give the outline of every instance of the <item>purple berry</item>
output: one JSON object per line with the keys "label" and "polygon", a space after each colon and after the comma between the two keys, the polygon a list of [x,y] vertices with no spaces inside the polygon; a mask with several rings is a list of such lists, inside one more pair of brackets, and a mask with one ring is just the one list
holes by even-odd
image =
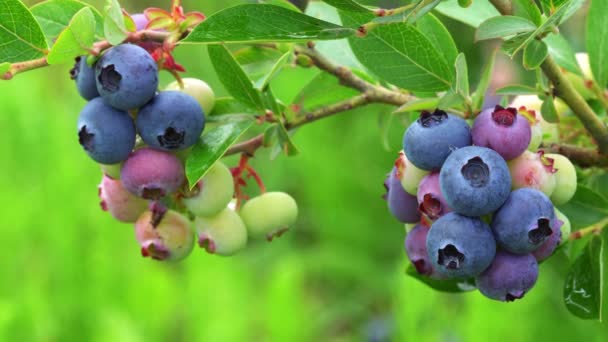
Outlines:
{"label": "purple berry", "polygon": [[564,222],[556,218],[555,222],[555,226],[556,226],[554,231],[539,248],[532,252],[532,254],[538,262],[540,262],[548,258],[553,254],[556,249],[560,244],[562,239],[562,234],[561,227]]}
{"label": "purple berry", "polygon": [[501,301],[513,301],[521,298],[535,285],[538,275],[538,265],[536,259],[531,254],[519,255],[513,254],[503,251],[499,251],[489,268],[476,278],[476,283],[478,288],[483,295],[489,298]]}
{"label": "purple berry", "polygon": [[454,149],[466,146],[471,145],[471,135],[470,128],[465,120],[459,117],[436,109],[433,113],[425,111],[421,113],[420,118],[409,126],[404,135],[403,143],[404,151],[409,161],[419,168],[425,170],[439,169],[442,165],[448,156]]}
{"label": "purple berry", "polygon": [[85,100],[90,100],[100,95],[97,89],[94,69],[87,64],[86,60],[86,56],[80,56],[75,58],[75,62],[74,66],[70,71],[71,79],[75,81],[79,93]]}
{"label": "purple berry", "polygon": [[201,107],[195,98],[185,93],[177,91],[163,91],[156,96],[147,104],[139,110],[136,121],[136,127],[143,141],[151,147],[162,150],[171,151],[181,150],[189,147],[195,144],[198,140],[203,130],[205,122],[204,114]]}
{"label": "purple berry", "polygon": [[481,112],[474,122],[472,129],[472,136],[473,144],[479,146],[487,147],[494,150],[506,160],[514,159],[525,151],[530,143],[531,135],[531,128],[529,122],[526,118],[519,114],[515,108],[504,108],[499,105],[494,108],[486,109]]}
{"label": "purple berry", "polygon": [[186,217],[179,213],[165,208],[159,204],[152,204],[150,210],[143,213],[139,218],[135,224],[135,232],[136,238],[140,245],[142,256],[151,258],[157,260],[176,261],[181,260],[188,256],[192,250],[194,245],[194,232],[192,228],[192,224]]}
{"label": "purple berry", "polygon": [[405,223],[417,223],[420,219],[420,214],[418,211],[418,205],[416,196],[411,195],[404,190],[400,181],[397,175],[397,169],[395,166],[385,181],[385,186],[388,191],[386,197],[391,214],[398,220]]}
{"label": "purple berry", "polygon": [[548,197],[540,191],[529,188],[522,188],[512,192],[503,205],[493,216],[491,226],[495,236],[496,240],[500,247],[512,253],[519,254],[528,254],[539,248],[552,234],[559,234],[559,224],[555,217],[554,207]]}
{"label": "purple berry", "polygon": [[445,214],[453,210],[448,205],[441,191],[440,187],[439,172],[434,171],[423,178],[418,187],[417,199],[419,206],[419,211],[427,216],[431,220],[435,220],[444,214]]}
{"label": "purple berry", "polygon": [[130,44],[123,44],[111,48],[105,52],[101,58],[97,61],[95,71],[97,83],[97,89],[102,98],[111,106],[123,110],[129,110],[138,108],[145,104],[154,96],[158,86],[158,69],[157,64],[148,52],[144,49],[136,45]]}
{"label": "purple berry", "polygon": [[102,209],[109,212],[114,218],[122,222],[132,223],[136,221],[141,214],[148,208],[148,202],[132,194],[123,187],[120,180],[116,180],[104,175],[101,183],[98,188],[98,193],[101,200],[100,204]]}
{"label": "purple berry", "polygon": [[434,272],[428,256],[426,245],[426,241],[429,229],[430,228],[417,224],[407,235],[405,241],[405,249],[409,259],[416,269],[417,273],[429,276]]}
{"label": "purple berry", "polygon": [[477,276],[487,268],[494,258],[496,251],[496,243],[488,225],[479,219],[465,216],[452,212],[442,216],[433,223],[428,233],[426,246],[433,269],[450,278],[464,278]]}
{"label": "purple berry", "polygon": [[468,146],[456,150],[448,157],[441,170],[440,175],[441,190],[447,203],[454,211],[467,216],[480,216],[488,214],[496,210],[504,203],[510,192],[511,186],[509,170],[505,161],[499,154],[489,148],[474,146]]}
{"label": "purple berry", "polygon": [[134,123],[128,113],[108,106],[102,99],[98,97],[88,102],[81,112],[77,124],[79,142],[87,154],[94,160],[103,164],[113,164],[122,162],[127,158],[134,147],[136,138],[136,133]]}
{"label": "purple berry", "polygon": [[132,15],[130,16],[135,24],[137,32],[138,31],[144,30],[149,22],[148,18],[142,13],[137,13]]}
{"label": "purple berry", "polygon": [[140,197],[147,199],[159,199],[174,192],[180,188],[185,180],[184,168],[179,159],[170,153],[154,150],[150,148],[142,148],[132,153],[123,165],[121,172],[121,179],[125,188]]}

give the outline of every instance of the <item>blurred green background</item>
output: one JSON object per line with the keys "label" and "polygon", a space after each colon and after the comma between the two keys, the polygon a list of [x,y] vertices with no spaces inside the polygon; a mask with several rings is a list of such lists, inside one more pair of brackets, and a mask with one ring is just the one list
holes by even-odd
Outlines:
{"label": "blurred green background", "polygon": [[[270,190],[288,191],[298,200],[301,214],[296,228],[271,244],[256,241],[236,257],[220,258],[197,250],[186,260],[177,264],[158,263],[141,257],[131,225],[118,223],[98,207],[97,186],[101,178],[100,170],[81,150],[76,138],[75,122],[83,103],[68,76],[69,65],[28,72],[0,85],[0,150],[3,172],[0,181],[0,231],[3,251],[0,260],[0,341],[466,341],[508,340],[513,341],[608,341],[608,326],[576,319],[567,312],[562,301],[563,280],[569,260],[560,254],[542,265],[538,284],[523,300],[505,304],[488,300],[476,292],[455,295],[439,293],[404,275],[407,260],[403,251],[404,227],[390,216],[381,197],[383,191],[382,182],[399,149],[403,127],[395,123],[389,134],[390,150],[384,149],[378,125],[383,107],[372,107],[324,120],[299,130],[294,140],[302,153],[292,158],[281,156],[270,162],[266,151],[258,154],[253,162]],[[209,63],[204,46],[178,47],[177,60],[188,69],[187,75],[206,79],[220,95],[226,95]],[[472,43],[473,30],[446,19],[446,24],[455,35],[459,48],[467,54],[472,81],[476,80],[488,46]],[[280,97],[289,97],[300,85],[297,80],[304,80],[315,71],[290,71],[273,84]],[[208,15],[240,1],[183,1],[187,10],[201,10]],[[121,1],[131,14],[151,6],[168,8],[168,1]],[[171,80],[167,74],[162,74],[163,86]],[[573,41],[575,47],[580,48],[581,41]],[[234,157],[225,161],[234,166]],[[569,35],[576,36],[576,26]],[[24,1],[30,5],[39,1]]]}

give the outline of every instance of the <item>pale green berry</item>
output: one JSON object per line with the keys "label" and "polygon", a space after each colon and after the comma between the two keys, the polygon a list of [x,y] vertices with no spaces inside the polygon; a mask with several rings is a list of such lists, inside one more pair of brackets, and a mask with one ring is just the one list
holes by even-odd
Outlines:
{"label": "pale green berry", "polygon": [[152,209],[145,212],[140,216],[135,224],[135,228],[136,238],[141,247],[141,252],[144,257],[150,257],[156,260],[178,261],[183,259],[191,253],[194,245],[194,234],[191,221],[183,215],[173,210],[168,210],[157,205],[151,205]]}
{"label": "pale green berry", "polygon": [[552,158],[554,162],[553,167],[557,170],[555,174],[556,182],[555,189],[551,195],[550,198],[554,205],[561,205],[567,203],[575,194],[577,187],[577,176],[575,167],[567,157],[559,154],[544,154],[548,158]]}
{"label": "pale green berry", "polygon": [[205,248],[208,253],[224,256],[229,256],[235,254],[246,246],[247,242],[247,230],[241,218],[236,212],[229,208],[226,208],[212,217],[196,217],[195,221],[195,225],[199,239],[198,241],[200,248]]}
{"label": "pale green berry", "polygon": [[184,86],[182,89],[177,81],[172,82],[168,85],[165,90],[174,90],[181,91],[192,96],[198,101],[204,112],[207,116],[212,111],[215,104],[215,95],[213,91],[209,85],[205,82],[199,79],[193,78],[183,78],[182,81]]}
{"label": "pale green berry", "polygon": [[197,216],[210,217],[222,211],[228,204],[233,197],[234,189],[233,177],[229,169],[222,163],[218,160],[209,170],[202,179],[198,182],[190,195],[182,200],[187,209]]}
{"label": "pale green berry", "polygon": [[430,171],[420,169],[410,162],[405,155],[404,151],[400,151],[396,164],[397,170],[397,174],[405,191],[412,195],[417,196],[418,186],[420,182]]}
{"label": "pale green berry", "polygon": [[556,218],[562,222],[563,223],[560,229],[561,231],[561,239],[560,244],[563,244],[569,241],[569,236],[571,232],[571,224],[567,216],[566,216],[560,211],[556,208],[555,209]]}
{"label": "pale green berry", "polygon": [[265,237],[269,242],[275,237],[280,236],[292,226],[294,225],[297,219],[298,209],[296,202],[291,196],[283,192],[267,192],[248,201],[241,209],[240,214],[248,230],[249,234],[253,237]]}
{"label": "pale green berry", "polygon": [[121,168],[123,163],[118,163],[116,164],[99,164],[103,173],[108,176],[114,179],[120,179],[120,174]]}

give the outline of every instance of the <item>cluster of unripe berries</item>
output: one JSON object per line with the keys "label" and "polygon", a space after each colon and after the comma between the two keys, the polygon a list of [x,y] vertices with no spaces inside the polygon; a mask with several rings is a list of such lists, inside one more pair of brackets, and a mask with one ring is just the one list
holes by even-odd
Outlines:
{"label": "cluster of unripe berries", "polygon": [[433,112],[422,112],[419,119],[410,125],[404,134],[403,149],[386,181],[388,208],[395,218],[413,227],[406,236],[405,247],[408,257],[419,274],[440,280],[451,279],[474,279],[478,290],[489,298],[502,301],[510,301],[520,298],[534,286],[538,276],[538,263],[550,257],[570,231],[569,221],[553,206],[564,204],[572,198],[576,189],[576,170],[565,156],[537,151],[542,141],[542,131],[539,127],[540,114],[522,107],[518,109],[497,106],[482,111],[469,126],[468,122],[460,117],[440,110]]}
{"label": "cluster of unripe berries", "polygon": [[214,94],[205,82],[197,79],[183,79],[181,83],[175,82],[159,92],[158,65],[147,50],[135,44],[122,44],[109,49],[92,65],[88,65],[86,56],[78,57],[71,74],[82,97],[89,101],[81,111],[77,127],[79,142],[87,154],[102,167],[104,174],[99,190],[102,208],[119,221],[135,224],[135,236],[141,247],[141,255],[158,260],[181,260],[190,254],[198,235],[198,244],[209,252],[219,255],[231,255],[244,248],[249,237],[264,237],[268,239],[281,234],[295,223],[297,215],[297,205],[292,197],[282,192],[268,192],[253,198],[237,208],[234,204],[235,182],[242,181],[234,177],[232,171],[218,160],[193,189],[189,189],[185,175],[184,162],[193,146],[199,139],[205,126],[205,112],[210,112],[214,104]]}

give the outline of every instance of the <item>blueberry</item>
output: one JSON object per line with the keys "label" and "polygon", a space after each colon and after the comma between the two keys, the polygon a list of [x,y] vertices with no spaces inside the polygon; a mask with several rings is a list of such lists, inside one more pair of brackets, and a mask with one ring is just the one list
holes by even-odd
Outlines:
{"label": "blueberry", "polygon": [[563,225],[562,221],[556,219],[555,224],[555,232],[550,235],[545,241],[545,242],[540,245],[539,248],[533,251],[532,254],[538,262],[540,262],[550,257],[554,253],[556,249],[560,244],[562,240],[562,232],[559,228]]}
{"label": "blueberry", "polygon": [[97,89],[94,69],[87,64],[86,60],[86,56],[80,56],[75,58],[75,62],[74,66],[70,71],[70,75],[72,80],[76,82],[77,89],[79,93],[84,99],[89,100],[99,96],[99,93]]}
{"label": "blueberry", "polygon": [[200,247],[205,249],[209,253],[224,256],[229,256],[235,254],[246,246],[247,240],[247,230],[241,218],[236,212],[229,208],[226,208],[219,213],[211,217],[196,217],[195,221],[195,225],[199,238],[198,243]]}
{"label": "blueberry", "polygon": [[577,176],[575,167],[567,157],[559,154],[544,154],[545,157],[553,160],[553,166],[556,171],[554,174],[556,186],[550,196],[550,198],[554,205],[562,205],[568,202],[575,194],[577,186]]}
{"label": "blueberry", "polygon": [[571,233],[571,225],[570,221],[567,216],[566,216],[560,211],[556,208],[555,209],[555,213],[556,219],[560,221],[559,222],[561,225],[560,229],[561,237],[560,245],[562,245],[569,241],[569,237]]}
{"label": "blueberry", "polygon": [[181,88],[179,83],[175,81],[168,85],[165,89],[170,90],[180,91],[190,95],[196,99],[202,108],[205,113],[209,114],[213,110],[215,103],[215,95],[213,91],[209,85],[205,82],[199,79],[193,78],[182,78],[183,88]]}
{"label": "blueberry", "polygon": [[439,172],[435,171],[429,174],[422,179],[418,188],[417,199],[419,206],[419,211],[427,216],[431,220],[435,220],[442,215],[453,210],[448,205],[440,188]]}
{"label": "blueberry", "polygon": [[118,109],[127,110],[135,109],[145,104],[154,96],[158,86],[158,68],[156,63],[149,53],[144,49],[136,45],[128,44],[123,44],[111,48],[96,62],[95,73],[97,84],[97,89],[102,98],[110,105]]}
{"label": "blueberry", "polygon": [[556,171],[553,166],[555,164],[553,159],[545,156],[543,151],[534,152],[526,151],[521,155],[507,163],[511,173],[512,185],[512,189],[517,189],[526,187],[540,190],[548,196],[551,196],[556,186],[556,178],[554,174]]}
{"label": "blueberry", "polygon": [[502,206],[493,216],[491,224],[498,245],[509,252],[517,254],[528,254],[539,248],[552,234],[559,234],[558,220],[555,219],[554,207],[548,197],[540,191],[529,188],[522,188],[512,192]]}
{"label": "blueberry", "polygon": [[442,167],[440,174],[440,180],[441,190],[449,206],[458,213],[469,216],[480,216],[488,214],[499,208],[504,203],[510,192],[511,186],[509,170],[505,161],[499,154],[492,150],[484,147],[471,146],[461,148],[451,153]]}
{"label": "blueberry", "polygon": [[182,92],[174,91],[163,91],[156,96],[147,104],[140,109],[137,116],[136,123],[137,129],[143,141],[151,147],[162,150],[171,151],[182,150],[195,144],[199,138],[203,130],[205,122],[205,118],[202,110],[196,99],[189,95]]}
{"label": "blueberry", "polygon": [[501,301],[513,301],[521,298],[535,285],[538,275],[538,265],[536,260],[531,254],[519,255],[512,254],[504,251],[498,251],[494,260],[489,268],[476,278],[476,284],[481,293],[485,296],[489,298]]}
{"label": "blueberry", "polygon": [[121,180],[125,188],[136,195],[143,198],[156,200],[172,193],[179,189],[185,181],[185,177],[183,165],[177,157],[169,153],[155,150],[148,148],[141,148],[131,154],[124,164],[121,170]]}
{"label": "blueberry", "polygon": [[426,112],[422,112],[419,119],[410,125],[406,131],[403,140],[404,150],[407,157],[414,165],[421,169],[428,170],[439,169],[442,165],[447,157],[454,149],[466,146],[471,145],[471,135],[470,128],[465,120],[459,117],[437,109],[434,113]]}
{"label": "blueberry", "polygon": [[246,202],[240,210],[240,215],[247,228],[248,233],[253,237],[265,237],[269,242],[275,237],[279,237],[297,222],[298,208],[295,200],[289,194],[282,192],[268,192],[253,198]]}
{"label": "blueberry", "polygon": [[416,196],[411,195],[404,190],[400,181],[397,175],[397,168],[394,167],[384,183],[387,190],[386,198],[388,203],[389,210],[394,217],[401,222],[408,223],[417,223],[420,219],[420,214],[418,211],[418,204]]}
{"label": "blueberry", "polygon": [[219,161],[213,165],[201,180],[197,183],[192,192],[183,198],[183,202],[187,209],[197,216],[212,216],[218,213],[227,207],[233,196],[234,192],[234,183],[232,175],[229,169]]}
{"label": "blueberry", "polygon": [[182,260],[190,254],[194,245],[194,233],[192,228],[192,224],[184,215],[172,210],[168,210],[159,204],[152,204],[151,209],[145,212],[140,216],[135,224],[135,232],[136,238],[141,247],[141,254],[145,257],[149,257],[156,260],[175,261]]}
{"label": "blueberry", "polygon": [[89,156],[96,161],[103,164],[113,164],[121,162],[127,159],[135,144],[136,136],[135,127],[133,121],[128,113],[108,106],[101,98],[95,98],[88,102],[81,112],[77,123],[79,142]]}
{"label": "blueberry", "polygon": [[441,217],[433,223],[428,233],[426,245],[432,267],[442,274],[450,278],[464,278],[477,276],[488,267],[494,258],[496,251],[496,243],[488,225],[479,219],[465,216],[452,212]]}
{"label": "blueberry", "polygon": [[407,234],[405,241],[405,249],[409,259],[419,274],[430,276],[433,272],[433,268],[429,260],[429,257],[427,252],[426,243],[429,228],[422,225],[418,224]]}
{"label": "blueberry", "polygon": [[140,31],[145,29],[149,22],[148,18],[142,13],[138,13],[131,15],[131,17],[136,27],[136,31]]}
{"label": "blueberry", "polygon": [[511,107],[507,108],[496,106],[495,108],[483,110],[478,116],[475,121],[472,128],[472,140],[474,145],[486,147],[494,150],[505,159],[509,160],[518,156],[526,150],[530,142],[531,136],[531,129],[528,120],[517,112],[517,109]]}
{"label": "blueberry", "polygon": [[120,180],[116,180],[104,175],[101,183],[98,188],[99,192],[98,193],[101,200],[100,204],[102,209],[109,212],[114,218],[122,222],[134,223],[141,214],[148,208],[148,202],[132,194],[123,187]]}

